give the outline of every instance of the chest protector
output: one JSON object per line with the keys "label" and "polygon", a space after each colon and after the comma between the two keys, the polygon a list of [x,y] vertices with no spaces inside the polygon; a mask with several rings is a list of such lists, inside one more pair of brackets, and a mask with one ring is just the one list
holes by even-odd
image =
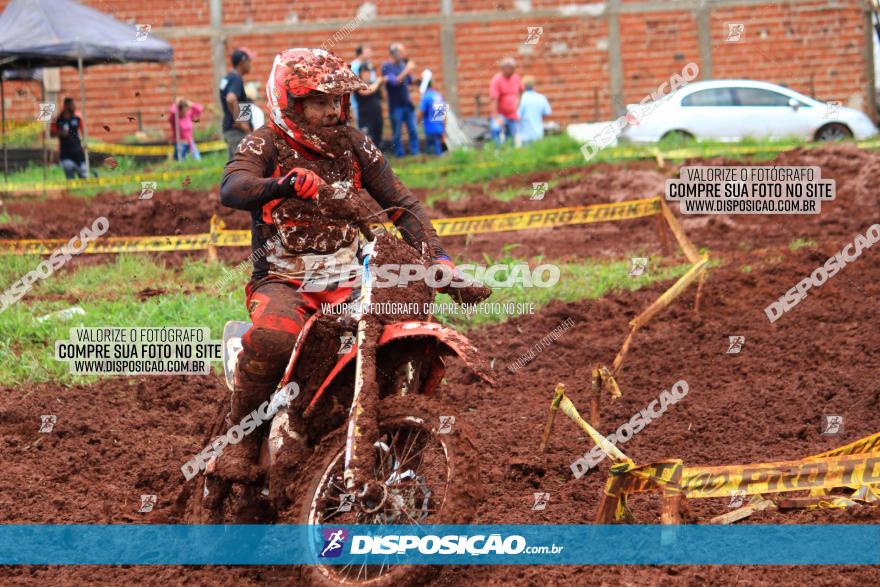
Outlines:
{"label": "chest protector", "polygon": [[[333,218],[322,209],[321,198],[304,200],[294,196],[289,198],[272,200],[263,206],[262,215],[263,222],[274,225],[280,237],[281,243],[286,251],[293,254],[329,254],[348,246],[357,238],[359,228],[348,220]],[[350,186],[355,192],[361,189],[361,171],[351,147],[338,158],[319,158],[315,155],[297,150],[274,132],[273,139],[277,155],[277,165],[272,177],[284,177],[292,168],[304,168],[313,171],[329,185]]]}

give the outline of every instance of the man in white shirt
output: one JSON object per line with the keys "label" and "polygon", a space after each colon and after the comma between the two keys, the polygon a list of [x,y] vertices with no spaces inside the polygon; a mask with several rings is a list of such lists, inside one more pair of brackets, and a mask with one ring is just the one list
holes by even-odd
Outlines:
{"label": "man in white shirt", "polygon": [[543,119],[552,113],[549,102],[545,96],[534,90],[535,78],[531,76],[525,76],[523,82],[525,89],[521,96],[518,111],[519,123],[518,134],[523,145],[539,140],[544,137]]}

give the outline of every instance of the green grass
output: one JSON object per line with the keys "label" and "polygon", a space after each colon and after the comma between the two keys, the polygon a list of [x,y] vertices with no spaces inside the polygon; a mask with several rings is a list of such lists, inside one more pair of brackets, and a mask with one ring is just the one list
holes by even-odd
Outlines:
{"label": "green grass", "polygon": [[[513,317],[494,305],[503,306],[510,303],[534,304],[535,313],[554,300],[573,302],[586,299],[594,299],[621,291],[634,291],[658,282],[674,280],[682,275],[690,268],[689,264],[669,266],[635,277],[629,276],[630,261],[617,261],[609,263],[598,263],[588,260],[583,262],[560,264],[560,277],[558,283],[548,288],[530,287],[496,288],[486,303],[485,310],[465,315],[452,313],[440,314],[437,319],[462,331],[502,322]],[[451,303],[450,297],[442,293],[438,298],[437,303]],[[532,262],[532,267],[540,264]]]}
{"label": "green grass", "polygon": [[[212,285],[223,276],[225,264],[186,260],[180,268],[172,268],[143,256],[119,255],[113,263],[85,267],[72,271],[63,271],[37,283],[25,297],[5,310],[0,321],[0,384],[13,385],[29,382],[59,381],[66,384],[85,383],[97,380],[96,376],[77,376],[67,373],[67,363],[53,360],[54,341],[68,339],[70,328],[80,326],[158,327],[163,326],[209,326],[215,340],[221,337],[226,320],[247,319],[242,293],[247,274],[240,274],[239,288],[227,287],[218,296]],[[3,290],[39,264],[39,257],[0,256],[0,272]],[[85,311],[85,316],[74,316],[71,320],[51,319],[41,323],[34,318],[76,305]],[[141,299],[137,293],[147,289],[161,289],[163,294]]]}
{"label": "green grass", "polygon": [[[107,178],[166,172],[180,172],[181,176],[171,179],[158,179],[158,189],[178,189],[186,175],[190,176],[189,189],[207,191],[219,185],[223,167],[228,159],[225,151],[204,153],[201,161],[175,161],[171,159],[149,162],[139,161],[132,157],[113,156],[117,163],[116,170],[104,165],[94,168],[101,178]],[[9,183],[43,184],[44,179],[44,166],[31,162],[27,167],[9,174]],[[75,195],[88,196],[107,191],[136,194],[140,193],[141,187],[140,180],[117,185],[78,188],[70,191]],[[58,164],[50,164],[45,170],[45,180],[50,183],[65,182],[66,177]]]}
{"label": "green grass", "polygon": [[[205,154],[200,166],[191,160],[181,162],[169,161],[160,166],[148,167],[139,170],[133,173],[155,173],[181,171],[180,175],[174,178],[164,179],[157,179],[157,190],[176,189],[184,189],[183,183],[187,175],[191,179],[185,189],[206,192],[218,188],[222,177],[222,171],[227,159],[226,152]],[[135,195],[141,192],[141,182],[138,180],[117,185],[79,188],[72,190],[73,194],[80,196],[89,196],[108,191]],[[111,175],[101,172],[101,177],[111,177]],[[126,174],[113,173],[113,176]]]}
{"label": "green grass", "polygon": [[[397,160],[392,161],[396,171],[406,185],[416,188],[424,188],[441,191],[452,187],[545,170],[586,167],[598,163],[610,163],[640,158],[652,157],[655,151],[670,151],[686,149],[698,157],[709,157],[723,154],[732,159],[748,159],[757,162],[773,159],[779,152],[771,149],[786,149],[801,146],[815,147],[822,145],[815,143],[805,143],[796,139],[770,140],[747,138],[735,144],[713,141],[697,142],[671,138],[654,145],[637,147],[625,144],[600,150],[589,162],[581,155],[579,142],[563,134],[549,137],[520,149],[507,146],[497,149],[491,143],[481,150],[473,149],[458,150],[440,158]],[[745,155],[730,153],[733,148],[765,147],[772,150],[767,152]],[[502,198],[518,197],[518,193],[504,192]]]}
{"label": "green grass", "polygon": [[[176,268],[144,256],[120,255],[111,263],[83,267],[70,271],[63,270],[38,283],[25,297],[5,310],[0,321],[0,385],[51,382],[66,384],[88,383],[97,380],[97,376],[70,375],[67,362],[54,360],[54,341],[68,339],[72,327],[158,327],[163,326],[210,327],[213,339],[220,339],[226,320],[247,320],[243,290],[250,271],[234,272],[217,293],[215,287],[235,265],[188,260]],[[602,263],[585,261],[560,265],[560,279],[556,285],[546,288],[531,287],[497,288],[488,301],[502,305],[509,303],[534,304],[535,312],[555,299],[569,301],[597,298],[616,291],[640,289],[656,282],[675,279],[687,270],[687,264],[666,267],[635,278],[629,276],[629,261]],[[490,307],[492,311],[466,315],[444,314],[437,318],[463,331],[512,318],[500,308]],[[39,264],[40,257],[0,256],[0,292]],[[66,321],[57,317],[38,323],[35,318],[77,305],[86,312]],[[485,264],[504,263],[510,265],[526,262],[514,256],[515,246],[510,246],[501,259],[476,260]],[[145,290],[159,290],[158,295],[138,296]],[[437,303],[452,302],[446,295],[439,295]],[[533,268],[543,262],[539,257],[529,263]]]}
{"label": "green grass", "polygon": [[796,238],[790,242],[788,246],[791,251],[795,251],[802,248],[813,247],[817,245],[816,241],[812,239]]}
{"label": "green grass", "polygon": [[9,214],[3,211],[0,215],[0,224],[20,224],[24,222],[24,218],[18,215],[14,214]]}
{"label": "green grass", "polygon": [[[497,178],[530,173],[534,171],[568,167],[583,162],[577,142],[566,135],[560,135],[547,138],[524,148],[516,149],[510,146],[504,146],[499,149],[490,144],[481,150],[473,149],[459,150],[449,153],[443,157],[425,160],[399,162],[392,159],[395,171],[406,185],[413,188],[441,189],[465,184],[482,182]],[[567,159],[558,159],[564,155]]]}

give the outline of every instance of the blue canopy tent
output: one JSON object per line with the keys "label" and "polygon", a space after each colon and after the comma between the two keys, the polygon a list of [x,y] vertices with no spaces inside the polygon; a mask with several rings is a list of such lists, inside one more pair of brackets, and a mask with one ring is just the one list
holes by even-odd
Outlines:
{"label": "blue canopy tent", "polygon": [[[152,62],[171,63],[176,96],[176,73],[173,67],[173,49],[168,42],[138,32],[135,26],[117,21],[112,17],[72,0],[12,0],[0,17],[0,71],[49,67],[73,66],[78,67],[83,118],[86,118],[86,101],[83,71],[85,67],[97,65],[134,62]],[[4,162],[4,175],[6,174],[5,105],[2,81],[4,76],[0,75],[0,104],[2,109]],[[86,165],[88,170],[88,157],[85,127],[82,136],[86,155]]]}

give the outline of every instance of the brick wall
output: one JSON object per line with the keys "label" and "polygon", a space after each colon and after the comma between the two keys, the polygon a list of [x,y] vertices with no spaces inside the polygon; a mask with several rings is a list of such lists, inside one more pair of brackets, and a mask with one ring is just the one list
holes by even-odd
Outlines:
{"label": "brick wall", "polygon": [[[550,98],[555,120],[564,125],[573,122],[613,118],[610,50],[615,34],[602,4],[574,4],[567,0],[451,0],[455,61],[445,72],[441,37],[444,23],[439,0],[375,0],[377,18],[358,27],[350,37],[332,42],[332,49],[349,60],[357,43],[371,43],[380,63],[385,57],[390,40],[406,42],[419,70],[432,68],[438,89],[449,96],[447,73],[455,72],[460,117],[475,115],[479,99],[482,115],[488,112],[488,83],[500,58],[510,54],[518,59],[520,73],[536,76],[538,89]],[[842,0],[831,6],[827,0],[802,0],[755,5],[713,6],[708,20],[714,78],[744,77],[781,83],[823,100],[838,100],[867,109],[869,102],[865,89],[869,81],[864,48],[864,18],[859,0]],[[317,46],[331,38],[339,27],[355,18],[364,3],[359,0],[223,0],[223,22],[226,29],[220,31],[226,57],[241,44],[259,53],[249,79],[265,83],[274,54],[291,46]],[[691,60],[702,65],[697,13],[685,10],[644,11],[646,0],[622,0],[619,21],[622,102],[638,102]],[[146,4],[120,0],[86,0],[89,5],[130,24],[147,23],[175,47],[177,92],[209,107],[203,123],[216,122],[219,110],[212,54],[209,2],[205,0],[154,0]],[[167,129],[165,114],[175,93],[169,65],[131,64],[88,68],[86,76],[90,136],[115,142],[139,129]],[[7,82],[5,96],[7,118],[20,121],[34,119],[40,95],[39,82]],[[62,94],[79,98],[78,78],[74,68],[62,69]],[[745,24],[745,33],[739,42],[726,41],[730,22]],[[524,45],[528,27],[544,28],[538,44]],[[292,28],[282,32],[260,30],[260,26],[287,23]],[[394,22],[415,17],[419,23]]]}

